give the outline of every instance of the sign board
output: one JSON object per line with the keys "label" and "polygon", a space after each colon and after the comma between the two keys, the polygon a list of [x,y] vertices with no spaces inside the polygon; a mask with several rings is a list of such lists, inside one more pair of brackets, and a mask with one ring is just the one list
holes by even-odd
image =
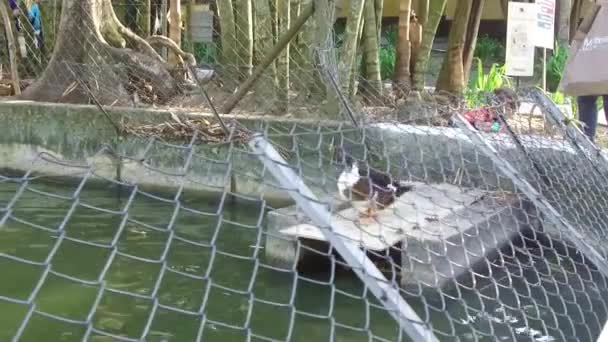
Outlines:
{"label": "sign board", "polygon": [[554,48],[555,29],[556,1],[554,0],[537,0],[536,3],[537,7],[536,24],[536,29],[533,34],[535,45],[539,47],[550,49]]}
{"label": "sign board", "polygon": [[509,2],[508,13],[506,55],[506,74],[510,76],[533,76],[534,72],[534,66],[535,46],[531,32],[535,32],[537,21],[537,5],[533,3],[525,3]]}
{"label": "sign board", "polygon": [[213,12],[209,9],[208,5],[197,5],[199,6],[194,6],[192,16],[191,22],[192,32],[192,36],[193,42],[200,43],[209,43],[213,42]]}

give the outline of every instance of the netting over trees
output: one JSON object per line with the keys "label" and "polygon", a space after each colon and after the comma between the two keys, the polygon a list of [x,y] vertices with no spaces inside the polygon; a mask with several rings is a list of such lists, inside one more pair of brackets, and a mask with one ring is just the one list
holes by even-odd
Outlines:
{"label": "netting over trees", "polygon": [[[247,1],[217,1],[216,11],[228,21],[218,34],[220,55],[211,68],[203,69],[195,56],[178,49],[166,39],[138,37],[155,30],[154,21],[143,24],[127,15],[135,2],[113,7],[109,0],[63,1],[55,50],[44,70],[23,93],[24,98],[95,104],[94,110],[71,111],[59,119],[44,112],[21,117],[0,112],[2,123],[14,128],[1,137],[0,195],[0,340],[179,341],[596,341],[608,317],[605,205],[606,156],[542,92],[531,88],[508,98],[476,93],[481,123],[471,119],[471,108],[457,97],[421,92],[399,102],[381,81],[380,90],[371,80],[348,76],[332,30],[337,5],[330,1],[292,1],[288,7],[247,7]],[[204,113],[133,111],[120,106],[195,107]],[[366,22],[375,18],[366,1],[359,9]],[[250,20],[257,22],[255,34],[246,29]]]}

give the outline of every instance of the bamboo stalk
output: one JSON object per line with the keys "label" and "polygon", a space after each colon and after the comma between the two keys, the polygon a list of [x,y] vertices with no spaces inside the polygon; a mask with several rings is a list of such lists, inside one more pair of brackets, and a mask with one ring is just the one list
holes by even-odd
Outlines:
{"label": "bamboo stalk", "polygon": [[[181,14],[181,0],[173,0],[170,4],[170,19],[171,23],[169,29],[169,38],[175,42],[177,46],[181,48],[181,35],[182,31]],[[176,54],[170,53],[168,58],[170,63],[176,64],[179,58]]]}
{"label": "bamboo stalk", "polygon": [[143,3],[143,8],[141,12],[142,13],[140,19],[139,17],[139,22],[138,27],[139,25],[140,32],[143,37],[148,37],[152,34],[151,31],[151,9],[152,5],[150,0],[144,0]]}
{"label": "bamboo stalk", "polygon": [[[168,0],[163,0],[161,2],[160,11],[160,15],[161,35],[167,38],[168,34],[167,30],[168,22],[168,18],[167,14],[168,10]],[[165,47],[161,48],[161,56],[166,60],[168,56],[167,55],[168,51]],[[156,32],[153,33],[156,34]]]}
{"label": "bamboo stalk", "polygon": [[186,32],[188,43],[188,50],[190,53],[194,53],[193,33],[192,30],[193,30],[192,23],[192,18],[195,5],[195,0],[189,0],[187,4],[186,12]]}
{"label": "bamboo stalk", "polygon": [[339,63],[339,81],[343,91],[348,91],[353,70],[353,65],[356,59],[357,47],[360,34],[364,6],[365,0],[350,0],[350,9],[348,14],[342,49],[342,54]]}
{"label": "bamboo stalk", "polygon": [[260,62],[260,64],[254,69],[252,73],[239,88],[235,94],[229,98],[220,113],[226,114],[230,113],[254,85],[259,78],[264,72],[277,58],[284,49],[297,34],[314,12],[314,6],[312,2],[303,9],[300,15],[293,23],[289,29],[281,36],[276,44]]}
{"label": "bamboo stalk", "polygon": [[[290,65],[290,44],[287,44],[279,56],[277,63],[278,74],[278,100],[279,112],[287,113],[289,105]],[[279,20],[279,34],[288,30],[290,23],[290,10],[291,5],[290,0],[282,0],[278,5],[277,11]]]}

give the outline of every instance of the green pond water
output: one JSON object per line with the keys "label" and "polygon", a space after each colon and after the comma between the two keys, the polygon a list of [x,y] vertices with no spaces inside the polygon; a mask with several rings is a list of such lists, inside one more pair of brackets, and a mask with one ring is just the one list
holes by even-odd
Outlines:
{"label": "green pond water", "polygon": [[[0,341],[8,341],[21,331],[21,341],[81,341],[85,335],[92,341],[115,341],[95,331],[146,341],[264,341],[397,341],[401,339],[397,325],[369,294],[351,272],[338,268],[312,274],[273,269],[264,264],[264,213],[268,208],[260,201],[222,196],[206,196],[185,192],[174,202],[175,192],[142,190],[134,192],[130,187],[118,188],[110,182],[83,185],[45,179],[32,179],[24,189],[21,183],[0,177],[0,251],[4,256],[0,257]],[[606,315],[604,304],[597,299],[607,292],[573,272],[551,273],[551,262],[536,267],[534,272],[521,266],[535,261],[519,256],[494,266],[492,278],[480,278],[476,286],[456,293],[413,295],[407,299],[421,316],[432,321],[441,341],[593,341]],[[31,300],[34,306],[13,302]],[[128,216],[121,213],[128,206]],[[71,195],[79,193],[77,202]]]}

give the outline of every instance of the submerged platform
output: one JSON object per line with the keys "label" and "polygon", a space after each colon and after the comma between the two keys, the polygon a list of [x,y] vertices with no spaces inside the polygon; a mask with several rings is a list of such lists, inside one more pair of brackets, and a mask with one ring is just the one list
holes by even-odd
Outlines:
{"label": "submerged platform", "polygon": [[[364,224],[358,223],[358,209],[352,207],[335,212],[332,216],[333,226],[338,234],[367,250],[379,252],[395,247],[401,250],[401,271],[402,285],[421,284],[434,287],[442,287],[464,275],[486,259],[494,257],[498,249],[507,244],[526,226],[523,209],[507,196],[484,192],[478,189],[465,189],[449,184],[415,184],[414,190],[403,195],[390,207],[380,212],[374,223]],[[294,206],[270,212],[266,248],[267,259],[276,266],[291,267],[298,263],[306,262],[313,252],[307,248],[298,248],[298,243],[307,246],[327,242],[321,230],[313,225]]]}

